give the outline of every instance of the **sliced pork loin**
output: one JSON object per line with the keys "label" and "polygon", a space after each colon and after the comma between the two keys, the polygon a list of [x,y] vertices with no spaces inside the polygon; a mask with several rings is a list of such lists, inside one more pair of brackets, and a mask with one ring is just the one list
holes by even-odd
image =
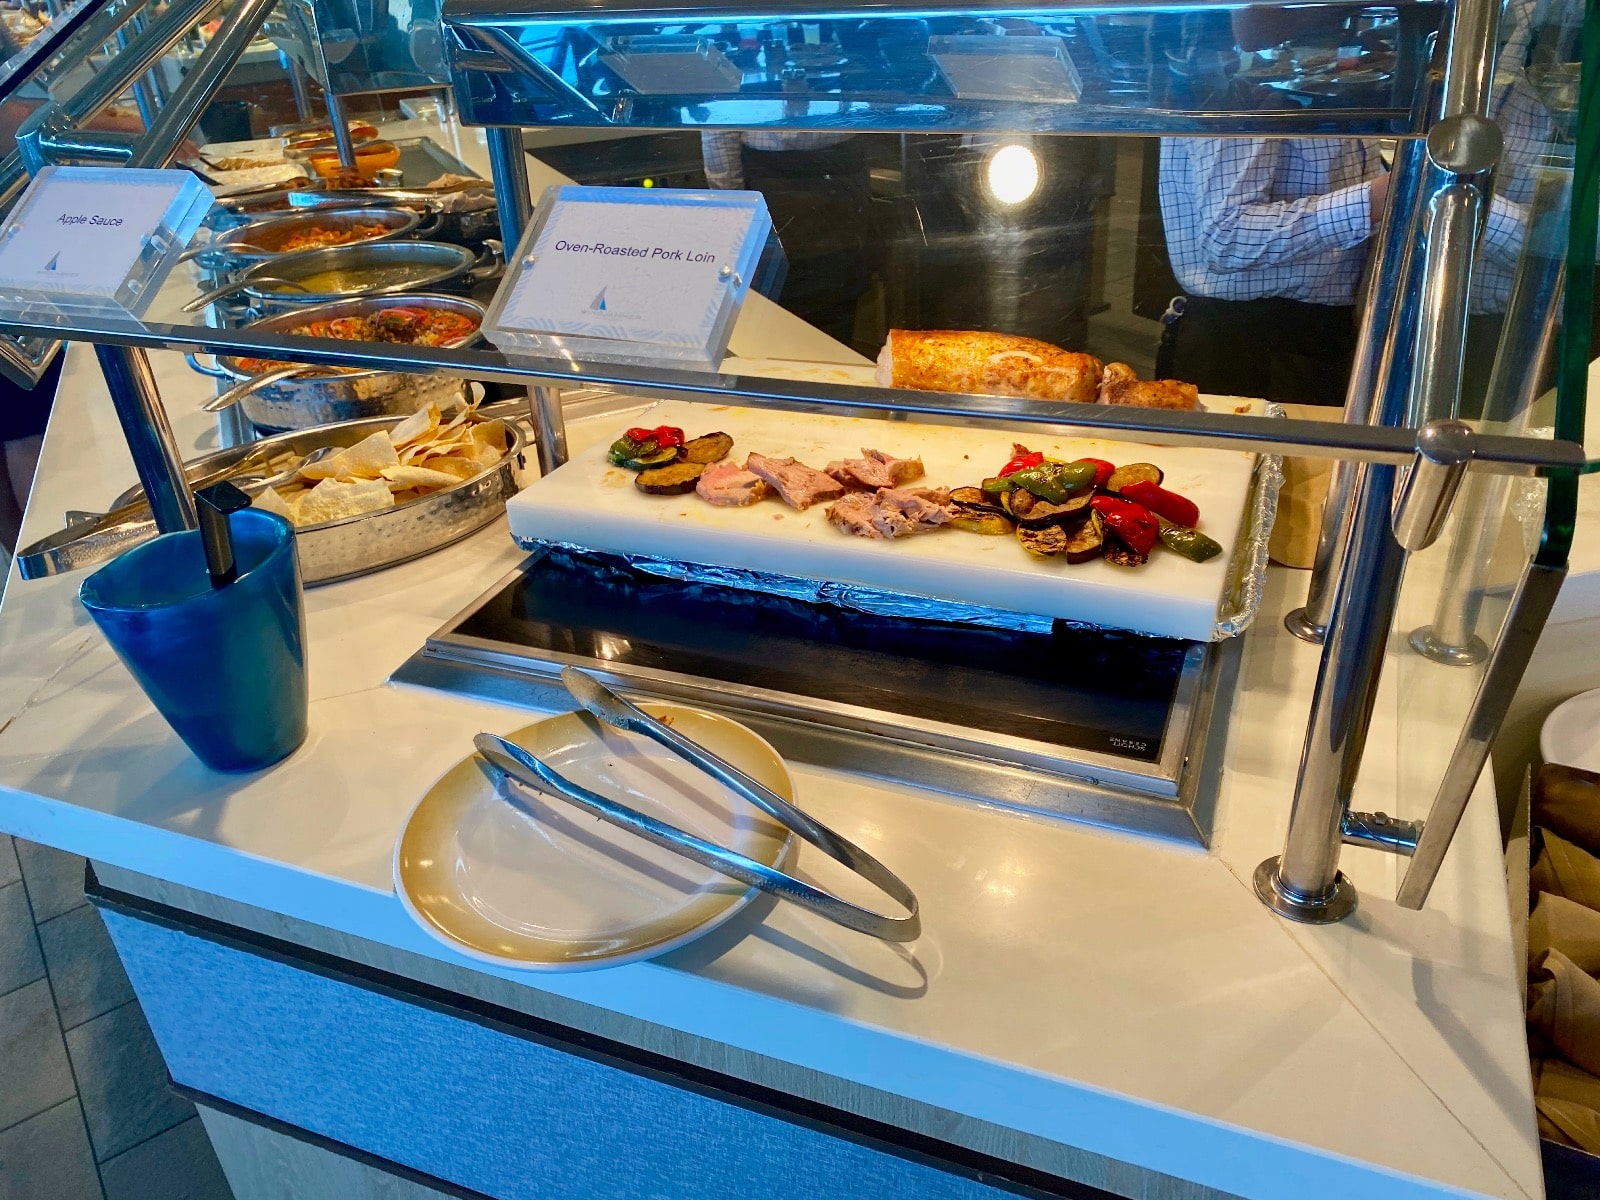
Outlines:
{"label": "sliced pork loin", "polygon": [[774,488],[783,501],[798,511],[803,511],[815,503],[836,499],[844,494],[846,488],[835,479],[792,458],[773,458],[756,453],[749,453],[745,468]]}
{"label": "sliced pork loin", "polygon": [[920,458],[897,458],[878,450],[862,448],[863,458],[830,462],[825,469],[826,473],[851,490],[875,491],[880,488],[893,488],[923,477],[924,468]]}
{"label": "sliced pork loin", "polygon": [[730,462],[708,466],[700,477],[695,489],[700,498],[715,506],[739,507],[752,505],[771,493],[768,484],[758,476],[735,463]]}
{"label": "sliced pork loin", "polygon": [[932,529],[949,522],[957,514],[951,505],[948,489],[925,487],[882,488],[870,496],[861,492],[851,493],[831,505],[827,511],[828,520],[844,532],[863,537],[881,539],[901,538]]}

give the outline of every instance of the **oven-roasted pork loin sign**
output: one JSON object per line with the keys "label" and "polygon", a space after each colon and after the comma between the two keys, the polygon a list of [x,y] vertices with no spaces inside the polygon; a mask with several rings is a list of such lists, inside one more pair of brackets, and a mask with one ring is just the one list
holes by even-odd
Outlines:
{"label": "oven-roasted pork loin sign", "polygon": [[1192,500],[1162,487],[1163,472],[1151,463],[1117,466],[1101,459],[1055,460],[1018,444],[998,472],[974,486],[947,487],[916,484],[926,474],[921,459],[863,447],[860,458],[833,461],[822,471],[791,457],[748,452],[742,465],[731,459],[733,439],[721,431],[688,440],[680,427],[631,428],[608,449],[608,463],[636,472],[635,489],[649,496],[680,496],[691,492],[716,507],[751,507],[773,494],[797,513],[826,502],[825,521],[846,534],[874,540],[895,540],[948,528],[981,535],[1011,535],[1032,556],[1078,564],[1102,557],[1112,564],[1131,567],[1143,565],[1157,545],[1197,563],[1221,553],[1221,545],[1199,530],[1200,512]]}

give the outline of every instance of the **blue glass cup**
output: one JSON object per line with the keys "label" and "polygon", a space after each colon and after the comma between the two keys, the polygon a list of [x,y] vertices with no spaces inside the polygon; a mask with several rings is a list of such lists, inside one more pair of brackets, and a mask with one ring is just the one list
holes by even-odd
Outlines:
{"label": "blue glass cup", "polygon": [[229,772],[255,771],[283,759],[302,743],[307,733],[308,698],[301,580],[292,526],[282,518],[255,508],[231,514],[230,527],[239,576],[227,586],[212,587],[198,530],[165,535],[131,549],[87,578],[80,588],[79,599],[157,709],[194,754],[211,769]]}

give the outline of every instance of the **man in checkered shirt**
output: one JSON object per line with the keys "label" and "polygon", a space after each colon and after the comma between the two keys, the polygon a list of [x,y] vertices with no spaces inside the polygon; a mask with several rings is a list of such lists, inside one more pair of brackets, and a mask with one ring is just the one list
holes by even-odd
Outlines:
{"label": "man in checkered shirt", "polygon": [[[1196,138],[1162,140],[1159,196],[1173,270],[1185,291],[1182,314],[1168,324],[1158,362],[1157,373],[1196,382],[1203,391],[1313,404],[1344,404],[1355,340],[1354,299],[1386,198],[1388,180],[1374,140],[1321,138],[1279,139]],[[1551,142],[1551,116],[1522,73],[1535,33],[1535,0],[1508,0],[1502,22],[1502,47],[1490,111],[1507,142],[1478,259],[1470,311],[1489,319],[1476,321],[1468,351],[1475,357],[1491,356],[1521,247],[1536,176],[1532,168]],[[1488,359],[1468,377],[1486,376]]]}

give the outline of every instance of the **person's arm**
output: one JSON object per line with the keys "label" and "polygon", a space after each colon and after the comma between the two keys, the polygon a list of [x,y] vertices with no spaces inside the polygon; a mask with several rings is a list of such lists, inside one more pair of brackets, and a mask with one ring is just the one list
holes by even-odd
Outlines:
{"label": "person's arm", "polygon": [[1198,221],[1200,246],[1209,270],[1223,273],[1291,263],[1306,257],[1359,246],[1373,232],[1371,181],[1292,201],[1272,199],[1275,179],[1289,166],[1288,148],[1282,139],[1205,139],[1196,139],[1189,145],[1190,179]]}
{"label": "person's arm", "polygon": [[740,190],[744,187],[742,153],[743,142],[741,134],[736,131],[703,131],[701,135],[703,165],[709,186],[716,189],[731,190]]}

